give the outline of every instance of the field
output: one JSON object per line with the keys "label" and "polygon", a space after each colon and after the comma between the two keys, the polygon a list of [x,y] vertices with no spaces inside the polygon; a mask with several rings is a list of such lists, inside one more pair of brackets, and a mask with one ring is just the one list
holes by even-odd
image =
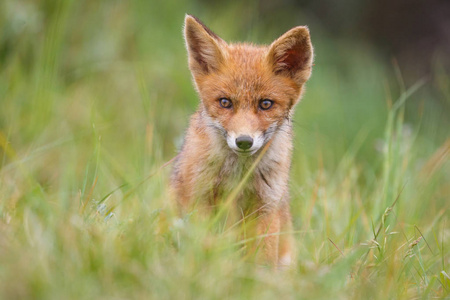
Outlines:
{"label": "field", "polygon": [[295,25],[310,24],[307,15],[295,18],[265,19],[252,13],[255,4],[204,5],[203,1],[23,1],[5,0],[0,6],[0,299],[270,299],[417,299],[450,298],[450,75],[437,60],[431,68],[431,74],[410,82],[394,58],[390,60],[378,54],[377,49],[364,41],[337,39],[319,27],[310,26],[316,55],[314,69],[305,94],[295,113],[295,148],[291,173],[291,196],[297,251],[296,265],[280,272],[248,261],[235,229],[223,226],[222,220],[201,218],[195,211],[181,219],[172,213],[167,190],[171,159],[176,155],[191,113],[196,110],[198,99],[191,82],[181,29],[186,11],[195,14],[226,40],[268,43]]}

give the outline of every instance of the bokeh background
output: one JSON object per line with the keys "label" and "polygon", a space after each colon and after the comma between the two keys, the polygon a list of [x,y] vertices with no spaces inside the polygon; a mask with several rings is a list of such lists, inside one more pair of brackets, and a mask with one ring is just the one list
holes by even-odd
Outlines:
{"label": "bokeh background", "polygon": [[[348,1],[341,3],[330,1],[282,1],[210,2],[206,1],[67,1],[3,1],[0,20],[2,30],[0,49],[2,104],[1,130],[21,146],[51,138],[59,138],[91,132],[92,124],[96,125],[108,148],[128,157],[128,145],[143,152],[142,137],[150,124],[160,152],[147,158],[167,159],[173,155],[190,113],[195,110],[198,101],[190,80],[181,28],[185,13],[195,14],[226,40],[269,43],[293,26],[307,24],[310,29],[316,52],[314,74],[308,86],[308,91],[295,119],[306,151],[313,156],[319,148],[332,163],[337,163],[358,132],[365,128],[370,136],[363,147],[368,164],[376,151],[375,140],[383,135],[388,103],[395,101],[402,91],[422,80],[424,86],[411,97],[406,108],[406,123],[419,130],[421,135],[436,138],[437,144],[447,137],[450,112],[448,78],[450,43],[449,4],[445,1]],[[135,155],[149,156],[144,152]]]}
{"label": "bokeh background", "polygon": [[[441,273],[448,274],[449,219],[450,38],[450,2],[434,0],[258,1],[191,1],[3,0],[0,4],[0,262],[1,294],[6,297],[59,296],[125,296],[124,287],[129,285],[133,296],[147,295],[152,290],[161,297],[186,297],[196,294],[210,299],[224,291],[231,296],[262,297],[282,293],[291,298],[300,289],[317,296],[330,291],[345,298],[372,293],[376,295],[406,297],[427,292],[443,297],[450,292],[450,279]],[[294,119],[295,149],[291,180],[295,228],[304,232],[299,238],[300,258],[297,273],[262,290],[259,286],[272,276],[250,268],[244,261],[234,267],[220,264],[225,253],[213,247],[214,263],[196,245],[198,240],[188,233],[185,237],[185,252],[172,245],[178,227],[160,213],[167,200],[166,178],[171,166],[160,168],[176,155],[191,114],[196,110],[198,99],[191,82],[182,32],[185,13],[194,14],[226,41],[243,41],[268,44],[290,28],[299,25],[309,25],[315,52],[315,66],[302,101],[297,107]],[[404,261],[405,253],[392,250],[428,235],[428,239],[437,241],[435,245],[419,244],[428,256],[409,263]],[[377,251],[359,260],[349,254],[365,241],[372,239],[379,222],[385,239]],[[223,243],[191,224],[189,228],[207,241]],[[393,227],[403,234],[395,243],[387,243]],[[396,212],[392,224],[386,221],[388,208],[394,203]],[[183,296],[171,291],[173,278],[187,294]],[[349,285],[346,279],[353,272],[361,277]],[[386,262],[381,254],[389,252],[398,259]],[[207,263],[221,271],[203,271]],[[340,252],[344,252],[349,260],[340,261]],[[217,287],[215,295],[205,282]],[[382,291],[376,288],[377,283],[387,287]],[[421,236],[414,225],[426,232]],[[225,280],[221,275],[236,274]]]}

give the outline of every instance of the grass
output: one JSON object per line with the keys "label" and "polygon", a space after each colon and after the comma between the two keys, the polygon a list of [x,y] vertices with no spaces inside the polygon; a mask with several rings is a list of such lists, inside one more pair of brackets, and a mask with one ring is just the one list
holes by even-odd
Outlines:
{"label": "grass", "polygon": [[221,299],[225,298],[410,299],[450,298],[450,199],[448,91],[449,75],[438,67],[430,78],[405,84],[399,67],[379,57],[374,48],[354,41],[338,41],[309,22],[316,51],[316,65],[304,98],[295,112],[296,142],[291,177],[292,210],[298,254],[295,268],[280,272],[254,265],[246,258],[236,232],[223,227],[222,219],[205,220],[194,211],[181,220],[173,215],[168,202],[167,185],[170,164],[188,121],[198,101],[190,80],[181,33],[182,18],[186,11],[194,11],[226,39],[268,42],[297,23],[267,30],[264,18],[251,17],[251,27],[243,21],[229,26],[229,18],[244,20],[252,5],[238,4],[210,7],[194,1],[189,3],[136,1],[129,2],[111,1],[4,1],[0,6],[0,184],[0,299],[28,298],[39,299],[120,298]]}

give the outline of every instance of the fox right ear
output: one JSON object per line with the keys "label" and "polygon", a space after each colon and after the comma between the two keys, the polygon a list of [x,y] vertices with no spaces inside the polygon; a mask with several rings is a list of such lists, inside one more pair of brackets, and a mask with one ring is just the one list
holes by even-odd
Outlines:
{"label": "fox right ear", "polygon": [[194,76],[201,74],[207,74],[213,71],[218,70],[223,61],[223,54],[220,48],[226,43],[208,28],[198,19],[190,15],[186,15],[184,31],[187,48],[189,59],[189,67]]}
{"label": "fox right ear", "polygon": [[308,28],[304,26],[298,26],[288,31],[271,44],[268,54],[268,60],[272,67],[275,74],[282,74],[290,77],[299,84],[305,83],[310,78],[313,59],[313,48],[310,40],[310,36]]}

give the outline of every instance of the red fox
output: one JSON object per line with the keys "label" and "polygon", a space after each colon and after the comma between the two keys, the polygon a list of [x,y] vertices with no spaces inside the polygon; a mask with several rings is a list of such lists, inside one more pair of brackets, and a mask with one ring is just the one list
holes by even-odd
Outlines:
{"label": "red fox", "polygon": [[293,260],[292,224],[289,203],[288,183],[292,152],[292,130],[291,119],[294,107],[302,95],[303,86],[310,76],[313,62],[313,51],[308,28],[304,26],[294,27],[276,40],[269,46],[259,46],[248,44],[229,44],[214,33],[195,17],[186,14],[184,31],[190,71],[201,101],[198,110],[191,118],[182,148],[175,160],[171,181],[172,190],[181,208],[185,210],[196,204],[211,208],[231,193],[251,170],[250,174],[233,201],[235,209],[248,215],[255,215],[255,234],[258,239],[258,255],[263,263],[275,266],[283,266],[291,264]]}

